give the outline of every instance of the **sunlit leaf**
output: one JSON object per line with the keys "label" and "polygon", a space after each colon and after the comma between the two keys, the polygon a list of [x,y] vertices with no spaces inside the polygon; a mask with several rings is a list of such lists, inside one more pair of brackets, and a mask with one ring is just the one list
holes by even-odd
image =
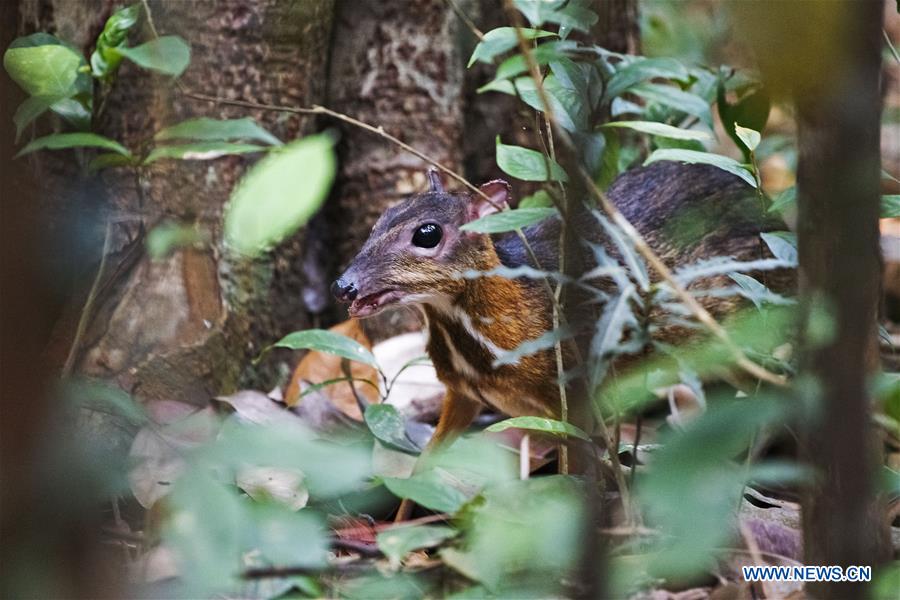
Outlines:
{"label": "sunlit leaf", "polygon": [[750,152],[754,152],[758,146],[761,140],[761,136],[759,132],[749,128],[743,127],[736,123],[735,124],[735,133],[737,136],[744,144]]}
{"label": "sunlit leaf", "polygon": [[712,135],[702,131],[685,129],[661,123],[649,121],[617,121],[604,124],[603,127],[616,127],[627,128],[644,133],[675,139],[689,140],[708,141],[712,140]]}
{"label": "sunlit leaf", "polygon": [[309,349],[336,355],[345,358],[366,364],[375,365],[375,358],[370,351],[354,339],[329,330],[310,329],[289,334],[274,344],[274,346],[292,349]]}
{"label": "sunlit leaf", "polygon": [[389,560],[393,568],[398,568],[402,559],[413,550],[425,548],[432,548],[439,545],[446,540],[456,536],[458,532],[450,527],[440,526],[421,525],[412,527],[408,526],[394,527],[380,532],[377,537],[377,541],[379,548]]}
{"label": "sunlit leaf", "polygon": [[4,67],[11,78],[17,83],[31,96],[48,96],[52,97],[67,96],[72,93],[82,58],[77,52],[50,35],[41,33],[15,40],[5,52],[3,60]]}
{"label": "sunlit leaf", "polygon": [[[490,63],[494,57],[512,49],[518,45],[518,40],[515,28],[511,27],[500,27],[487,32],[474,50],[467,66],[471,67],[476,61]],[[529,40],[556,35],[550,32],[533,29],[524,28],[519,31],[525,39]]]}
{"label": "sunlit leaf", "polygon": [[708,164],[722,169],[739,177],[753,187],[757,187],[756,181],[751,172],[740,163],[728,157],[711,153],[680,149],[657,149],[645,160],[644,165],[659,161],[674,161],[692,164]]}
{"label": "sunlit leaf", "polygon": [[570,436],[589,441],[590,437],[581,429],[569,423],[547,418],[523,416],[524,417],[515,417],[503,420],[488,427],[486,431],[498,432],[513,428],[523,429],[561,436]]}
{"label": "sunlit leaf", "polygon": [[332,184],[336,169],[336,161],[332,138],[323,133],[301,139],[274,150],[247,173],[233,192],[225,216],[225,236],[228,244],[242,254],[254,256],[268,249],[302,226],[319,209]]}
{"label": "sunlit leaf", "polygon": [[796,234],[785,231],[783,232],[776,232],[762,233],[761,236],[775,257],[780,260],[792,265],[796,265],[798,261],[798,254]]}
{"label": "sunlit leaf", "polygon": [[521,208],[502,211],[490,214],[460,226],[460,230],[482,233],[500,233],[530,226],[552,216],[557,215],[558,211],[554,208],[548,207],[535,207],[531,208]]}
{"label": "sunlit leaf", "polygon": [[679,80],[687,80],[689,76],[687,69],[679,61],[668,58],[638,58],[616,71],[609,81],[603,96],[609,101],[627,91],[633,86],[641,82],[657,78],[665,78]]}
{"label": "sunlit leaf", "polygon": [[80,147],[86,147],[101,148],[114,151],[124,156],[130,156],[130,151],[114,140],[92,133],[57,133],[35,139],[17,153],[16,158],[43,149],[66,149]]}
{"label": "sunlit leaf", "polygon": [[177,77],[182,74],[189,64],[191,54],[190,47],[180,36],[170,36],[160,37],[135,47],[119,47],[114,50],[141,67]]}
{"label": "sunlit leaf", "polygon": [[537,151],[517,146],[502,144],[498,135],[496,142],[496,158],[498,166],[507,174],[518,179],[529,181],[567,181],[566,173],[559,164],[551,158],[544,155]]}
{"label": "sunlit leaf", "polygon": [[116,10],[107,20],[102,31],[98,37],[94,51],[91,56],[91,66],[93,76],[107,80],[114,74],[121,62],[123,56],[117,51],[126,45],[128,34],[137,23],[140,13],[141,5],[136,3]]}
{"label": "sunlit leaf", "polygon": [[710,105],[705,99],[695,94],[684,91],[675,86],[651,83],[643,83],[632,87],[630,92],[650,101],[656,102],[697,117],[709,128],[713,127]]}
{"label": "sunlit leaf", "polygon": [[251,144],[226,142],[222,141],[211,141],[209,142],[199,142],[176,145],[158,146],[154,148],[143,162],[143,164],[149,164],[162,159],[199,160],[211,160],[225,156],[267,151],[267,147]]}
{"label": "sunlit leaf", "polygon": [[155,134],[154,139],[158,141],[177,139],[202,140],[209,141],[252,140],[261,142],[271,145],[282,145],[281,141],[261,126],[253,119],[249,117],[237,119],[215,119],[203,117],[188,120],[162,129]]}

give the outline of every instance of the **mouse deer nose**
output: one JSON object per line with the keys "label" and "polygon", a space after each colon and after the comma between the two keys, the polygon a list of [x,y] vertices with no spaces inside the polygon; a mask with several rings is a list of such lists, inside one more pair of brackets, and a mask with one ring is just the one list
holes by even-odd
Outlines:
{"label": "mouse deer nose", "polygon": [[358,290],[353,282],[348,282],[342,277],[333,282],[331,288],[332,294],[339,300],[347,302],[353,301],[358,296]]}

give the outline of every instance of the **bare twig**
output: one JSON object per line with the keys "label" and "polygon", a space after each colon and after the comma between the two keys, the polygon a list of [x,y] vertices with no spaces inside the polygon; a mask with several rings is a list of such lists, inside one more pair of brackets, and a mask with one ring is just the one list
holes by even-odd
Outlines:
{"label": "bare twig", "polygon": [[456,3],[455,0],[444,0],[446,2],[457,16],[481,42],[484,38],[484,34]]}
{"label": "bare twig", "polygon": [[108,255],[110,250],[111,240],[112,223],[107,220],[100,264],[80,315],[73,341],[61,373],[62,378],[68,377],[71,373],[78,355],[83,337],[91,318],[91,315],[105,270]]}

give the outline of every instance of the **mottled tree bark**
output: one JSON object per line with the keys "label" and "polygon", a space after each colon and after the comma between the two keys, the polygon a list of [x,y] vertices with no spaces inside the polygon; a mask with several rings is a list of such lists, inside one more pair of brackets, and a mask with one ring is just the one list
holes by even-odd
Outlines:
{"label": "mottled tree bark", "polygon": [[[800,150],[798,175],[799,205],[798,231],[802,297],[809,312],[819,299],[833,321],[833,337],[823,343],[807,332],[804,359],[805,370],[817,384],[818,401],[806,432],[806,455],[820,477],[806,499],[803,512],[806,560],[807,564],[877,565],[889,558],[886,519],[875,490],[880,442],[871,425],[869,381],[877,361],[876,315],[880,292],[881,262],[878,223],[880,188],[880,84],[882,3],[870,1],[848,3],[833,40],[840,48],[841,59],[833,63],[820,80],[794,93],[798,109]],[[864,597],[865,583],[825,583],[809,584],[810,593],[819,598]],[[809,11],[819,10],[819,5],[809,5]]]}
{"label": "mottled tree bark", "polygon": [[591,8],[598,14],[598,22],[591,28],[591,33],[594,43],[611,51],[626,54],[641,54],[641,47],[638,0],[594,0]]}
{"label": "mottled tree bark", "polygon": [[[254,381],[245,377],[248,360],[282,335],[310,324],[300,295],[305,279],[302,270],[302,233],[295,235],[264,259],[247,263],[229,255],[222,246],[221,216],[231,190],[254,158],[231,156],[208,161],[159,161],[137,173],[128,169],[106,170],[96,179],[79,175],[71,155],[38,153],[29,162],[40,174],[62,163],[64,173],[40,178],[48,183],[49,213],[66,204],[80,209],[86,199],[100,206],[93,225],[96,244],[107,220],[112,219],[113,255],[108,259],[107,280],[78,354],[77,371],[113,381],[142,399],[162,398],[204,403],[213,395],[234,389],[243,378],[245,383],[272,384],[271,378]],[[333,0],[197,1],[160,0],[150,2],[158,33],[180,35],[192,45],[192,61],[181,80],[187,89],[211,95],[293,106],[307,106],[323,100]],[[285,141],[311,131],[312,120],[201,102],[184,97],[167,78],[155,76],[125,61],[98,121],[99,132],[134,149],[145,148],[154,131],[193,116],[228,118],[251,116]],[[20,12],[22,33],[38,30],[55,32],[88,51],[115,2],[100,6],[56,0],[25,0]],[[141,241],[143,232],[165,220],[199,225],[211,234],[211,243],[202,248],[184,248],[155,263],[144,253]],[[57,336],[57,348],[68,349],[72,328],[63,326]],[[146,26],[131,37],[148,39],[152,32]],[[74,302],[76,316],[82,306]]]}
{"label": "mottled tree bark", "polygon": [[[328,106],[385,130],[450,168],[459,171],[462,165],[464,57],[456,40],[461,24],[444,0],[411,0],[407,2],[361,2],[342,0],[337,3],[328,87]],[[427,164],[371,133],[341,125],[339,182],[324,219],[329,225],[328,251],[322,253],[322,260],[333,259],[332,272],[336,272],[352,258],[366,239],[372,226],[384,209],[409,194],[425,189]],[[397,326],[418,326],[418,316],[407,308],[383,319],[395,332]],[[368,321],[377,338],[381,326]]]}

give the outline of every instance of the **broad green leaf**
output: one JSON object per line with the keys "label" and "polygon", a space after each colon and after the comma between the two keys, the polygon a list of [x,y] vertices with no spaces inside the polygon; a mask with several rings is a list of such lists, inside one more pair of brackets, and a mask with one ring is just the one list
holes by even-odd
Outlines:
{"label": "broad green leaf", "polygon": [[18,142],[22,132],[25,128],[38,117],[49,109],[54,103],[66,97],[54,96],[31,96],[20,104],[12,118],[16,128],[16,142]]}
{"label": "broad green leaf", "polygon": [[656,102],[697,117],[712,130],[713,122],[709,103],[703,98],[695,94],[684,91],[677,87],[669,85],[650,83],[643,83],[632,87],[630,91],[646,100]]}
{"label": "broad green leaf", "polygon": [[796,265],[798,260],[798,255],[796,235],[793,232],[776,232],[762,233],[761,236],[775,257],[788,263]]}
{"label": "broad green leaf", "polygon": [[881,218],[893,218],[900,217],[900,195],[883,195],[881,198],[881,212],[880,214]]}
{"label": "broad green leaf", "polygon": [[586,8],[582,2],[572,1],[567,2],[559,0],[515,0],[514,5],[529,21],[532,26],[537,27],[547,22],[558,24],[560,28],[560,35],[565,37],[569,30],[574,29],[586,32],[599,20],[597,14]]}
{"label": "broad green leaf", "polygon": [[382,404],[371,404],[366,408],[364,416],[367,425],[374,436],[380,441],[393,448],[407,453],[418,454],[421,450],[409,438],[406,433],[406,424],[404,419],[393,405]]}
{"label": "broad green leaf", "polygon": [[618,121],[607,123],[602,127],[619,127],[632,129],[643,133],[675,139],[689,140],[708,141],[712,140],[712,136],[706,132],[694,130],[688,130],[662,123],[647,121]]}
{"label": "broad green leaf", "polygon": [[530,226],[554,215],[558,214],[557,209],[550,207],[533,207],[508,210],[490,214],[460,226],[460,230],[491,234],[505,232]]}
{"label": "broad green leaf", "polygon": [[93,147],[111,150],[125,156],[131,155],[129,150],[114,140],[92,133],[62,133],[49,135],[33,140],[17,153],[16,158],[38,150],[47,149],[64,149],[80,147]]}
{"label": "broad green leaf", "polygon": [[757,187],[755,179],[750,171],[740,163],[731,158],[716,154],[682,149],[657,149],[644,161],[645,165],[655,162],[667,160],[693,164],[708,164],[722,169],[739,177],[753,187]]}
{"label": "broad green leaf", "polygon": [[422,473],[418,473],[407,479],[393,478],[384,478],[384,483],[388,490],[399,498],[410,499],[420,506],[442,512],[454,513],[461,508],[468,498],[462,491],[453,486],[436,470],[430,470]]}
{"label": "broad green leaf", "polygon": [[[474,50],[467,66],[471,67],[476,61],[490,63],[496,56],[512,49],[518,45],[518,40],[515,28],[511,27],[500,27],[487,32]],[[529,40],[556,35],[550,32],[534,29],[522,28],[521,33],[524,38]]]}
{"label": "broad green leaf", "polygon": [[354,339],[331,331],[320,329],[309,329],[309,330],[293,332],[280,340],[273,346],[294,349],[304,349],[313,350],[335,355],[365,364],[375,365],[375,359],[371,352]]}
{"label": "broad green leaf", "polygon": [[735,133],[744,144],[748,148],[750,152],[754,152],[761,140],[761,136],[760,133],[752,129],[743,127],[736,123],[735,124]]}
{"label": "broad green leaf", "polygon": [[[564,49],[571,47],[571,42],[547,42],[537,47],[531,52],[531,56],[537,65],[544,65],[552,61],[558,60],[565,57]],[[528,69],[526,61],[523,55],[519,54],[514,54],[502,62],[497,68],[495,75],[495,80],[506,79],[525,73]]]}
{"label": "broad green leaf", "polygon": [[107,21],[102,32],[98,37],[95,49],[91,56],[92,76],[108,80],[114,74],[122,60],[122,54],[117,51],[126,45],[128,34],[138,21],[140,13],[140,4],[133,5],[121,8],[113,13]]}
{"label": "broad green leaf", "polygon": [[553,202],[551,196],[546,190],[539,190],[531,195],[525,197],[520,200],[518,204],[518,209],[529,208],[536,208],[553,207]]}
{"label": "broad green leaf", "polygon": [[336,169],[336,161],[332,138],[324,133],[301,139],[274,150],[261,160],[246,174],[233,192],[225,214],[225,236],[228,244],[242,254],[255,256],[279,242],[305,223],[319,209],[332,184]]}
{"label": "broad green leaf", "polygon": [[283,145],[280,140],[256,123],[254,119],[248,117],[237,119],[215,119],[203,117],[188,120],[165,128],[156,133],[154,140],[161,141],[179,139],[218,141],[243,140],[253,140],[272,145]]}
{"label": "broad green leaf", "polygon": [[[498,135],[496,143],[496,160],[500,169],[510,176],[527,181],[567,181],[566,173],[553,159],[544,155],[537,151],[517,146],[502,144]],[[548,164],[550,169],[549,175],[547,171]]]}
{"label": "broad green leaf", "polygon": [[685,80],[689,79],[689,73],[682,63],[676,60],[668,58],[640,58],[617,70],[610,79],[605,90],[604,97],[609,101],[627,91],[633,86],[641,82],[657,78],[665,78],[679,80]]}
{"label": "broad green leaf", "polygon": [[142,163],[149,164],[158,160],[167,158],[185,160],[211,160],[224,156],[267,151],[266,147],[252,144],[234,143],[219,141],[212,141],[155,147]]}
{"label": "broad green leaf", "polygon": [[190,47],[180,36],[164,36],[132,48],[124,47],[118,47],[114,50],[141,67],[177,77],[182,74],[189,64],[191,54]]}
{"label": "broad green leaf", "polygon": [[733,104],[729,104],[725,77],[720,75],[717,88],[717,109],[726,132],[741,150],[744,156],[745,161],[749,162],[751,150],[737,132],[736,125],[740,124],[757,132],[763,131],[767,121],[770,109],[770,102],[767,92],[763,87],[753,83],[743,84],[737,91],[740,95],[739,99]]}
{"label": "broad green leaf", "polygon": [[129,155],[127,156],[114,152],[98,154],[89,163],[87,169],[89,173],[93,173],[101,169],[117,167],[132,166],[139,164],[139,160],[135,157]]}
{"label": "broad green leaf", "polygon": [[767,212],[783,214],[787,210],[795,206],[796,206],[796,197],[797,191],[795,185],[780,192],[773,198],[772,205],[768,208]]}
{"label": "broad green leaf", "polygon": [[378,547],[389,560],[393,568],[398,568],[403,558],[413,550],[425,548],[432,548],[439,545],[446,540],[454,537],[459,533],[450,527],[442,526],[420,525],[422,526],[396,526],[379,533],[377,537]]}
{"label": "broad green leaf", "polygon": [[56,102],[50,107],[53,112],[60,116],[76,129],[80,131],[89,132],[91,128],[91,122],[92,116],[90,108],[92,104],[92,99],[83,100],[80,94],[76,97],[64,98]]}
{"label": "broad green leaf", "polygon": [[249,547],[258,549],[264,557],[275,564],[303,567],[312,569],[324,567],[327,563],[328,543],[327,531],[324,520],[321,515],[309,509],[295,512],[285,507],[273,503],[260,504],[254,503],[246,508],[252,526]]}
{"label": "broad green leaf", "polygon": [[523,429],[561,436],[570,436],[589,441],[590,437],[581,429],[569,423],[547,418],[525,416],[510,418],[496,423],[487,428],[487,431],[498,432],[513,428]]}
{"label": "broad green leaf", "polygon": [[30,96],[50,96],[55,97],[66,96],[72,93],[82,58],[78,53],[56,40],[56,43],[35,46],[29,45],[15,46],[15,42],[5,53],[3,61],[4,67],[12,79],[18,83]]}

